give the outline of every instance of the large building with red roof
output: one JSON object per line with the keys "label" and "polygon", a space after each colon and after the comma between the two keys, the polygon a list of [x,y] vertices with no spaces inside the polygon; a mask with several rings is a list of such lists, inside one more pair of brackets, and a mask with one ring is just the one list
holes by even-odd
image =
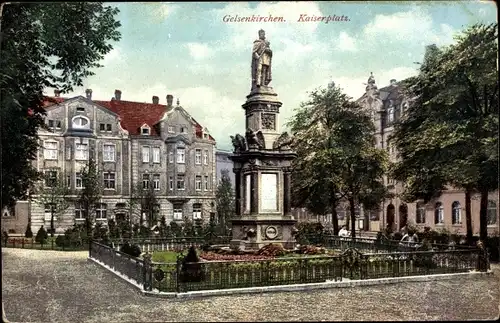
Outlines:
{"label": "large building with red roof", "polygon": [[[63,98],[56,92],[54,97],[48,100],[46,122],[49,130],[40,129],[41,148],[35,162],[38,170],[54,178],[63,176],[71,193],[69,208],[55,219],[56,232],[61,232],[77,223],[84,221],[82,206],[75,200],[82,186],[81,171],[91,157],[97,162],[103,188],[101,202],[95,212],[96,221],[106,224],[108,219],[130,219],[135,223],[148,220],[141,207],[131,208],[131,199],[152,187],[156,200],[157,220],[164,216],[167,222],[200,219],[206,221],[215,214],[216,164],[216,142],[209,132],[182,107],[178,101],[174,104],[172,95],[167,95],[165,104],[161,104],[158,96],[153,96],[151,104],[122,100],[122,91],[116,90],[113,99],[106,101],[92,99],[92,91],[88,89],[85,96]],[[50,206],[32,201],[30,208],[32,229],[35,233],[40,226],[50,227]],[[37,201],[37,196],[33,196],[33,201]]]}

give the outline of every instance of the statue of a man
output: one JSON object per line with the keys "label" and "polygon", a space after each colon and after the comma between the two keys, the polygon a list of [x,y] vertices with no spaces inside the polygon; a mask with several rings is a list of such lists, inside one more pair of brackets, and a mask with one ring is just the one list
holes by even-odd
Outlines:
{"label": "statue of a man", "polygon": [[261,29],[259,32],[259,39],[254,41],[252,53],[252,89],[255,87],[259,87],[263,84],[265,87],[270,83],[272,79],[271,74],[271,69],[272,51],[270,48],[270,42],[265,39],[265,31]]}

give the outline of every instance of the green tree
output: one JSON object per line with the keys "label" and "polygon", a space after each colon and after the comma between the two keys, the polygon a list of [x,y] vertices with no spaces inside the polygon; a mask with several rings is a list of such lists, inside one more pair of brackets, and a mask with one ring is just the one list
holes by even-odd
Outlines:
{"label": "green tree", "polygon": [[223,169],[221,172],[221,178],[218,184],[216,191],[216,204],[218,220],[218,224],[222,231],[222,234],[226,235],[226,228],[235,211],[235,196],[231,181],[229,175],[229,170]]}
{"label": "green tree", "polygon": [[82,186],[83,186],[77,198],[81,206],[84,213],[87,237],[91,237],[91,230],[94,219],[96,209],[101,200],[102,192],[102,187],[101,174],[98,169],[97,164],[93,158],[89,158],[87,165],[81,170]]}
{"label": "green tree", "polygon": [[406,81],[407,94],[414,99],[407,112],[407,116],[396,125],[393,140],[402,159],[393,168],[392,173],[395,179],[406,182],[406,200],[423,199],[427,201],[440,195],[448,185],[465,189],[466,195],[466,210],[467,236],[470,242],[472,235],[470,200],[473,193],[477,192],[481,195],[480,210],[480,238],[484,240],[487,236],[487,214],[488,192],[498,189],[498,118],[497,39],[497,24],[486,25],[478,24],[470,27],[456,37],[457,42],[447,48],[438,49],[433,46],[424,59],[419,75]]}
{"label": "green tree", "polygon": [[39,148],[37,131],[44,124],[43,89],[49,87],[56,88],[65,93],[70,92],[74,86],[82,86],[85,78],[93,74],[92,69],[100,67],[99,63],[112,48],[110,41],[117,41],[121,38],[118,29],[121,25],[115,18],[119,9],[106,6],[101,2],[63,2],[59,3],[17,3],[1,4],[0,45],[0,122],[1,152],[1,192],[0,208],[14,205],[17,199],[26,199],[29,190],[41,178],[32,163]]}
{"label": "green tree", "polygon": [[159,202],[157,198],[157,194],[153,186],[153,182],[150,180],[145,188],[143,182],[138,183],[135,187],[132,193],[132,196],[130,200],[130,206],[132,210],[132,213],[136,214],[139,218],[140,227],[144,226],[144,220],[146,220],[149,228],[156,224],[159,219],[158,217],[159,213]]}
{"label": "green tree", "polygon": [[338,233],[338,222],[336,214],[336,209],[341,200],[346,199],[350,204],[351,228],[352,236],[355,237],[355,206],[365,203],[372,207],[383,199],[386,193],[382,180],[387,163],[387,156],[385,151],[373,147],[374,126],[368,113],[360,106],[343,93],[341,89],[332,82],[327,88],[314,90],[310,95],[310,100],[302,104],[289,124],[294,136],[293,148],[299,156],[294,162],[294,182],[292,186],[294,190],[293,196],[299,198],[296,202],[303,203],[311,210],[318,212],[325,212],[328,204],[331,210],[334,232]]}
{"label": "green tree", "polygon": [[71,192],[66,181],[66,177],[63,172],[54,174],[49,172],[43,176],[44,180],[38,185],[38,189],[36,201],[46,209],[49,207],[51,216],[50,225],[50,233],[53,238],[55,229],[54,221],[54,217],[61,215],[67,210],[69,206],[68,199]]}

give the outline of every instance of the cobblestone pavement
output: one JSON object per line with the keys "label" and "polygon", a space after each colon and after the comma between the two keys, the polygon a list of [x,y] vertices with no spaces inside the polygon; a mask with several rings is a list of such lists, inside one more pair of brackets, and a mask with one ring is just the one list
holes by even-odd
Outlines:
{"label": "cobblestone pavement", "polygon": [[144,296],[122,280],[95,264],[88,261],[86,252],[66,252],[13,249],[2,249],[3,267],[2,274],[2,298],[8,320],[12,322],[143,322],[190,321],[194,322],[213,321],[300,321],[439,320],[493,319],[498,317],[500,309],[500,266],[494,266],[495,275],[467,277],[430,282],[414,282],[375,286],[362,286],[351,288],[335,288],[326,290],[225,296],[182,300],[162,299]]}

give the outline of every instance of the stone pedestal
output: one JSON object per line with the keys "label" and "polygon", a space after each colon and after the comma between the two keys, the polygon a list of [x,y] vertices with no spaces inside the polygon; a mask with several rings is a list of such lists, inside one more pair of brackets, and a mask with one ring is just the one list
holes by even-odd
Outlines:
{"label": "stone pedestal", "polygon": [[291,201],[290,194],[291,188],[290,169],[292,160],[297,156],[294,152],[285,148],[277,148],[276,141],[280,136],[278,120],[279,110],[282,104],[278,99],[277,95],[271,87],[261,87],[252,89],[243,107],[246,117],[246,127],[256,133],[259,140],[259,145],[249,145],[242,151],[236,151],[228,157],[234,162],[236,201],[236,213],[232,220],[232,238],[231,245],[246,249],[258,249],[270,243],[280,243],[286,248],[293,248],[295,244],[294,231],[295,220],[291,214]]}

